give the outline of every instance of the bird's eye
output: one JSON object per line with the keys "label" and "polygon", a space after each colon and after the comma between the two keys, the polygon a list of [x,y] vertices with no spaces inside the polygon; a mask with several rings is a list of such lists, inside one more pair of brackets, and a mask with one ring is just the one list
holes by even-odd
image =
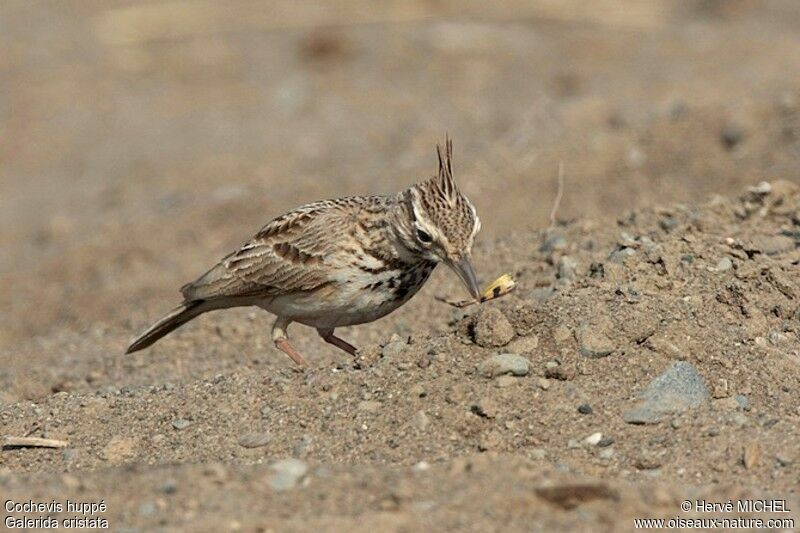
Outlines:
{"label": "bird's eye", "polygon": [[420,229],[417,229],[416,234],[417,237],[419,241],[425,244],[429,244],[433,241],[431,235],[424,231]]}

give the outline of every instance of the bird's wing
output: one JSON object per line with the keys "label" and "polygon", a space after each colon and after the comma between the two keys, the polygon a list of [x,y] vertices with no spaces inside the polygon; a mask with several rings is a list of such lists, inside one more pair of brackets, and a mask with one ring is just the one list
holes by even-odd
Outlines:
{"label": "bird's wing", "polygon": [[342,235],[343,223],[353,215],[352,211],[331,201],[324,201],[300,207],[275,219],[262,228],[255,236],[236,251],[225,257],[213,268],[194,282],[180,289],[187,300],[204,300],[223,297],[269,297],[318,289],[334,281],[330,267],[326,264],[336,252],[341,252],[341,241],[335,237]]}

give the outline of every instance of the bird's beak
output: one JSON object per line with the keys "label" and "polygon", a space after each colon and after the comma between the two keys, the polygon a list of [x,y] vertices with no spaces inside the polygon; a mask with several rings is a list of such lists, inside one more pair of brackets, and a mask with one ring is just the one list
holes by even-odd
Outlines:
{"label": "bird's beak", "polygon": [[466,287],[471,295],[476,301],[480,301],[481,293],[474,270],[468,258],[464,258],[460,260],[448,262],[448,266],[454,270]]}

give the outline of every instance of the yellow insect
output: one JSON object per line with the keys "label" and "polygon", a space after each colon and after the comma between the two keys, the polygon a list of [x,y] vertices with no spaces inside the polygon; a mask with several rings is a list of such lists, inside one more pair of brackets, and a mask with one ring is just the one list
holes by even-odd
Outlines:
{"label": "yellow insect", "polygon": [[455,307],[461,308],[478,303],[483,303],[503,296],[513,291],[516,287],[516,283],[510,274],[504,274],[488,285],[482,293],[479,302],[472,300],[450,301],[438,296],[437,299]]}

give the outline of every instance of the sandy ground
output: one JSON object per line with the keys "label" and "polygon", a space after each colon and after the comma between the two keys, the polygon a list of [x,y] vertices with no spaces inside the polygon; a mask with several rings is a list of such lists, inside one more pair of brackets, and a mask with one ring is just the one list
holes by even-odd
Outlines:
{"label": "sandy ground", "polygon": [[[109,505],[101,515],[115,530],[616,530],[633,528],[633,518],[713,515],[678,508],[683,500],[785,499],[797,522],[800,451],[798,312],[800,114],[800,10],[794,1],[601,2],[589,13],[576,2],[385,2],[341,1],[336,9],[272,2],[268,13],[239,0],[223,9],[211,2],[5,2],[0,9],[0,234],[0,435],[48,437],[68,441],[66,449],[4,449],[0,454],[0,490],[16,502],[91,501]],[[130,338],[178,301],[177,287],[196,277],[272,217],[304,201],[349,194],[394,192],[435,171],[434,145],[447,131],[455,138],[456,175],[485,222],[474,254],[482,282],[508,271],[520,282],[516,293],[479,309],[454,310],[433,298],[461,290],[453,276],[442,270],[411,303],[383,321],[341,332],[363,350],[356,361],[322,343],[311,330],[294,325],[293,338],[315,367],[301,374],[271,345],[268,314],[247,308],[204,316],[142,353],[121,356]],[[692,365],[708,391],[701,406],[642,425],[625,422],[649,383],[678,360]],[[526,375],[485,377],[480,363],[505,352],[526,360]],[[546,229],[562,161],[566,187],[555,229]]]}

